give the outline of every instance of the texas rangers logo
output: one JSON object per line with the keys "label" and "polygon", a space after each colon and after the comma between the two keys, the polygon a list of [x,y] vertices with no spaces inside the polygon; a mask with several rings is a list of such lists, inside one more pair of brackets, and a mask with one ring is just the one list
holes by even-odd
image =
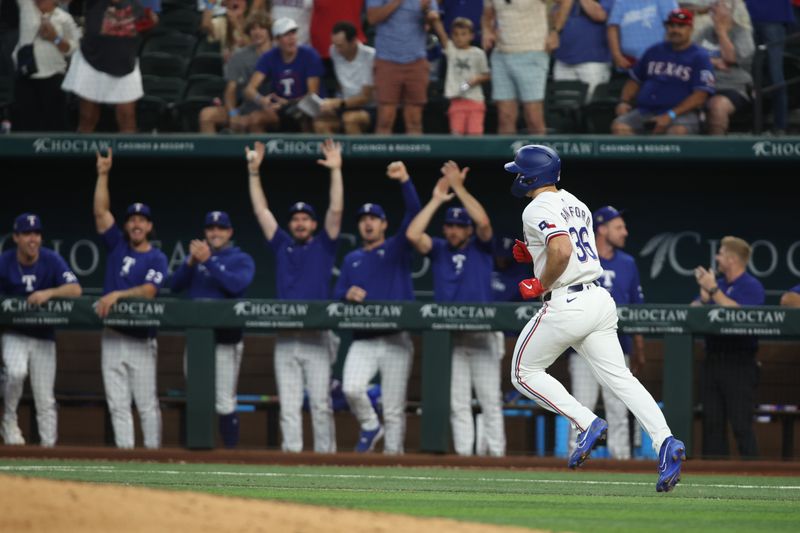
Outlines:
{"label": "texas rangers logo", "polygon": [[454,263],[455,267],[456,274],[460,274],[463,270],[466,259],[466,255],[458,253],[452,256],[452,262]]}
{"label": "texas rangers logo", "polygon": [[28,215],[27,217],[29,225],[32,227],[36,225],[37,217],[34,215]]}
{"label": "texas rangers logo", "polygon": [[21,278],[22,282],[25,284],[25,288],[26,292],[34,292],[34,284],[36,281],[36,276],[32,274],[29,275],[22,275]]}
{"label": "texas rangers logo", "polygon": [[143,208],[143,204],[138,202],[133,204],[134,210],[136,213],[140,213],[141,212]]}
{"label": "texas rangers logo", "polygon": [[126,255],[123,259],[123,264],[120,272],[120,276],[129,276],[131,268],[135,265],[137,259]]}
{"label": "texas rangers logo", "polygon": [[221,212],[219,211],[215,211],[211,212],[211,216],[214,223],[219,222],[221,216]]}

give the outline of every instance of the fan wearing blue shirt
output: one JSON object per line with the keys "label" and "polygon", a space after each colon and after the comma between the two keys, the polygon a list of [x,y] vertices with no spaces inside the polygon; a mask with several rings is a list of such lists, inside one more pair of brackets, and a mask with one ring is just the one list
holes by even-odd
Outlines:
{"label": "fan wearing blue shirt", "polygon": [[[760,371],[756,356],[758,348],[757,336],[729,335],[706,335],[706,357],[703,363],[703,371],[701,384],[703,412],[703,456],[708,457],[721,457],[729,455],[727,432],[727,424],[729,420],[741,456],[753,458],[759,456],[753,424],[753,411]],[[694,273],[700,292],[699,297],[691,305],[717,305],[726,308],[765,304],[765,291],[761,282],[746,271],[753,250],[746,241],[738,237],[726,236],[721,241],[715,260],[720,276],[716,276],[713,270],[698,266]]]}
{"label": "fan wearing blue shirt", "polygon": [[[406,237],[419,253],[431,257],[434,285],[434,299],[438,302],[492,302],[491,276],[493,267],[493,231],[489,217],[481,204],[466,188],[464,184],[469,168],[460,169],[454,161],[447,161],[442,168],[442,176],[434,188],[431,199],[413,220],[406,231]],[[487,451],[490,456],[504,456],[506,444],[502,407],[501,378],[501,360],[504,353],[504,337],[500,332],[460,332],[453,335],[452,363],[450,389],[451,405],[451,423],[455,452],[460,455],[468,456],[474,454],[475,432],[472,411],[472,388],[481,407],[484,424]],[[425,232],[438,208],[457,196],[463,206],[447,208],[443,229],[444,238],[432,238]]]}
{"label": "fan wearing blue shirt", "polygon": [[[229,214],[223,211],[212,211],[206,214],[204,228],[205,240],[195,239],[190,242],[188,257],[175,272],[171,280],[172,290],[176,292],[187,290],[190,299],[234,299],[243,297],[247,288],[253,281],[256,266],[251,256],[232,244],[233,230]],[[242,329],[216,329],[215,334],[215,406],[218,416],[219,431],[226,448],[234,448],[239,442],[239,420],[236,412],[238,379],[243,350]]]}
{"label": "fan wearing blue shirt", "polygon": [[[94,214],[96,228],[108,250],[103,295],[97,302],[95,309],[100,319],[105,319],[119,300],[131,298],[154,299],[167,276],[167,259],[163,252],[152,245],[149,239],[153,228],[151,209],[144,203],[133,203],[127,209],[123,229],[118,227],[110,210],[109,175],[112,165],[112,152],[110,148],[106,157],[97,152],[97,180],[94,195]],[[161,415],[156,389],[157,347],[155,328],[106,327],[102,333],[101,356],[103,380],[117,448],[134,448],[134,433],[131,403],[132,398],[139,410],[145,448],[159,448],[161,441]]]}
{"label": "fan wearing blue shirt", "polygon": [[[6,371],[6,379],[4,389],[4,409],[0,431],[5,445],[24,445],[25,440],[18,425],[17,410],[23,391],[24,382],[30,370],[30,385],[34,396],[40,443],[43,447],[53,447],[57,439],[57,415],[54,388],[56,369],[56,353],[55,332],[53,327],[27,327],[11,326],[2,334],[2,356]],[[52,298],[68,298],[80,296],[82,291],[75,275],[60,255],[50,249],[42,247],[42,224],[38,215],[31,213],[23,213],[16,218],[13,225],[13,239],[16,247],[0,254],[0,295],[21,297],[32,307],[44,305]]]}
{"label": "fan wearing blue shirt", "polygon": [[788,291],[781,296],[780,303],[781,306],[796,307],[800,307],[800,284],[793,287]]}
{"label": "fan wearing blue shirt", "polygon": [[[362,240],[362,247],[347,254],[342,263],[333,298],[356,303],[371,301],[398,301],[414,299],[411,274],[412,247],[405,237],[406,229],[420,209],[420,201],[405,165],[398,160],[387,165],[387,177],[400,183],[405,206],[405,214],[396,234],[386,238],[388,224],[385,212],[377,203],[365,203],[357,210],[359,234]],[[402,454],[404,450],[406,391],[412,363],[412,346],[408,332],[382,331],[355,332],[344,364],[342,388],[351,410],[358,420],[361,430],[355,452],[369,452],[384,435],[384,430],[367,393],[368,386],[376,373],[380,372],[383,411],[385,431],[384,454]]]}
{"label": "fan wearing blue shirt", "polygon": [[[593,212],[593,223],[597,251],[603,271],[599,281],[603,287],[609,291],[618,306],[644,303],[639,274],[634,258],[623,251],[628,234],[627,228],[621,212],[612,206],[604,206]],[[614,393],[611,389],[599,383],[587,361],[576,353],[572,353],[569,362],[569,368],[571,380],[571,392],[575,398],[588,407],[594,409],[601,391],[608,425],[607,447],[613,459],[631,459],[629,419],[627,407]],[[644,364],[644,339],[642,335],[624,335],[620,333],[619,340],[627,363],[634,375],[638,374]],[[576,431],[571,428],[569,442],[571,453],[575,446]]]}
{"label": "fan wearing blue shirt", "polygon": [[[277,299],[286,300],[330,300],[330,285],[341,228],[343,204],[343,187],[341,145],[329,139],[320,146],[324,157],[316,162],[328,169],[330,177],[329,202],[322,231],[317,232],[318,223],[315,209],[306,202],[294,202],[289,211],[288,232],[280,228],[275,216],[269,207],[261,183],[259,168],[264,156],[264,143],[256,142],[253,150],[247,147],[250,196],[255,215],[261,227],[269,248],[275,257]],[[304,389],[308,392],[313,431],[314,451],[318,453],[336,453],[335,431],[330,393],[331,367],[338,350],[338,338],[331,331],[297,330],[280,332],[276,336],[274,359],[277,388],[280,401],[280,420],[283,452],[299,452],[303,451],[302,412]]]}

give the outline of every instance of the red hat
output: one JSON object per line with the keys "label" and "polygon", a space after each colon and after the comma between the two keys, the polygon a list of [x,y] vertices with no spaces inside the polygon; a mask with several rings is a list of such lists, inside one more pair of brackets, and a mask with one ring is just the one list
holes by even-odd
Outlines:
{"label": "red hat", "polygon": [[693,14],[690,10],[679,8],[680,9],[675,9],[670,12],[664,24],[693,25]]}

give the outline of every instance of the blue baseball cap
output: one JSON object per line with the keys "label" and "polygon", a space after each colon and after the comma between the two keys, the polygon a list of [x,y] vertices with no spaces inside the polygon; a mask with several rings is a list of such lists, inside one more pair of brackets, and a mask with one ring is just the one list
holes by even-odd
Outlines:
{"label": "blue baseball cap", "polygon": [[128,206],[126,213],[126,220],[132,216],[136,215],[140,215],[145,217],[152,222],[151,210],[149,206],[143,203],[137,202]]}
{"label": "blue baseball cap", "polygon": [[618,210],[612,206],[603,206],[595,211],[593,214],[593,227],[596,228],[601,225],[606,223],[618,217],[622,216],[625,210]]}
{"label": "blue baseball cap", "polygon": [[289,215],[290,217],[296,213],[302,212],[308,214],[312,219],[317,220],[317,216],[315,211],[313,207],[309,204],[301,201],[298,201],[291,206],[289,210]]}
{"label": "blue baseball cap", "polygon": [[205,216],[205,227],[218,227],[227,229],[232,228],[232,225],[228,213],[221,211],[209,211]]}
{"label": "blue baseball cap", "polygon": [[13,232],[18,233],[37,232],[41,233],[42,229],[41,219],[38,215],[30,213],[23,213],[16,218],[13,225]]}
{"label": "blue baseball cap", "polygon": [[465,226],[472,226],[472,220],[464,207],[451,207],[447,209],[444,223]]}
{"label": "blue baseball cap", "polygon": [[358,219],[365,215],[372,215],[377,217],[383,220],[386,220],[386,215],[384,210],[379,204],[371,203],[365,203],[358,209],[357,214]]}

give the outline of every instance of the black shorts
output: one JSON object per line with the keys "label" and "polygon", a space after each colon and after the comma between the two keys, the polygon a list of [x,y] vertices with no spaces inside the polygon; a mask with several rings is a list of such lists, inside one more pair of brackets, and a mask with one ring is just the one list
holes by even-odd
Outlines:
{"label": "black shorts", "polygon": [[723,89],[716,91],[714,96],[723,96],[730,100],[734,107],[736,112],[743,110],[751,105],[751,100],[740,92],[732,89]]}

